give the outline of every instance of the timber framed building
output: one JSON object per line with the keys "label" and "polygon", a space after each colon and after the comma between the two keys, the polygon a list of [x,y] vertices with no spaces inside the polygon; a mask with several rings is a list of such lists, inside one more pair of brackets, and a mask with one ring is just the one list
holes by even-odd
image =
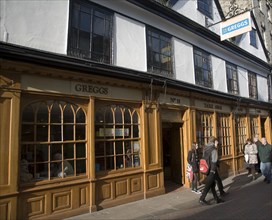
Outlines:
{"label": "timber framed building", "polygon": [[[2,20],[6,28],[0,39],[0,101],[0,219],[18,219],[61,218],[97,210],[163,194],[167,191],[169,181],[185,187],[189,184],[185,176],[187,161],[187,155],[193,141],[197,141],[202,148],[211,135],[218,137],[220,143],[220,172],[222,176],[234,175],[244,170],[243,146],[247,138],[255,135],[264,136],[272,143],[271,120],[272,104],[269,100],[269,78],[271,71],[265,52],[256,49],[256,53],[251,53],[227,41],[221,42],[217,34],[177,12],[154,1],[105,1],[69,0],[50,2],[50,5],[38,1],[32,2],[1,1],[0,6],[5,8],[6,20]],[[18,8],[26,10],[24,15],[18,14],[19,20],[12,24],[8,17],[18,13]],[[43,28],[39,29],[34,23],[40,19],[41,24]],[[29,16],[29,10],[41,10]],[[55,26],[48,28],[48,24],[54,21]]]}

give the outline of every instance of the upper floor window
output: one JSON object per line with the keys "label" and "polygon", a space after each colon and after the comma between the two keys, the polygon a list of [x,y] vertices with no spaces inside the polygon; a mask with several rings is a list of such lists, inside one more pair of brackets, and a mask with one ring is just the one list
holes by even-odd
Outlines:
{"label": "upper floor window", "polygon": [[133,108],[121,105],[110,105],[97,103],[97,108],[95,112],[95,134],[96,138],[95,143],[95,166],[96,172],[120,170],[126,170],[124,169],[139,167],[140,165],[140,123],[139,108]]}
{"label": "upper floor window", "polygon": [[199,11],[202,12],[202,13],[210,18],[214,17],[212,15],[213,10],[212,9],[212,7],[213,1],[211,0],[197,0],[197,6]]}
{"label": "upper floor window", "polygon": [[251,72],[248,72],[248,79],[249,93],[249,97],[252,98],[257,99],[258,95],[257,90],[257,81],[256,74]]}
{"label": "upper floor window", "polygon": [[69,31],[68,54],[77,57],[110,64],[112,61],[112,38],[113,16],[112,12],[104,8],[93,5],[86,1],[74,1],[72,8],[72,12]]}
{"label": "upper floor window", "polygon": [[212,74],[211,67],[211,61],[210,54],[209,54],[206,52],[197,48],[194,48],[194,58],[195,76],[195,80],[196,84],[200,85],[210,88],[214,87],[213,86]]}
{"label": "upper floor window", "polygon": [[20,175],[20,179],[21,183],[28,183],[34,181],[52,180],[81,175],[86,175],[86,165],[87,161],[86,154],[86,115],[82,108],[74,104],[58,101],[49,100],[47,101],[41,101],[33,103],[24,107],[22,114],[21,137],[21,152]]}
{"label": "upper floor window", "polygon": [[250,32],[250,45],[251,45],[257,48],[257,33],[255,29],[252,29]]}
{"label": "upper floor window", "polygon": [[232,64],[228,63],[226,64],[227,80],[227,84],[228,92],[234,94],[239,94],[238,79],[237,70],[237,66],[236,66]]}
{"label": "upper floor window", "polygon": [[159,30],[148,27],[147,30],[147,68],[149,72],[151,72],[163,75],[169,77],[173,77],[172,50],[171,36]]}

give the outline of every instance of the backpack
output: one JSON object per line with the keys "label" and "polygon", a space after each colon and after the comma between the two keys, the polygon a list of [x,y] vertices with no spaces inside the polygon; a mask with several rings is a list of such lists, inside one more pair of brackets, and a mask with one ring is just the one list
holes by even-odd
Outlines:
{"label": "backpack", "polygon": [[206,160],[202,158],[203,159],[200,159],[199,169],[201,173],[207,175],[209,172],[209,166]]}

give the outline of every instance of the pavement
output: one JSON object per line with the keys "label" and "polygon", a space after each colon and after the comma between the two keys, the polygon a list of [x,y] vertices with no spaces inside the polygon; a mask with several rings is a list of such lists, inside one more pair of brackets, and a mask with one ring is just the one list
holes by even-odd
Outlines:
{"label": "pavement", "polygon": [[210,219],[217,220],[239,220],[243,219],[252,220],[272,220],[272,183],[268,184],[263,181],[264,177],[258,174],[256,181],[252,181],[252,177],[247,175],[247,173],[243,173],[238,175],[229,177],[223,180],[224,190],[229,193],[223,197],[224,203],[216,204],[213,199],[212,194],[208,193],[206,200],[210,202],[211,205],[203,205],[199,204],[199,197],[201,196],[191,192],[191,189],[184,187],[174,189],[166,194],[125,204],[110,208],[105,209],[95,212],[67,218],[67,220],[89,220],[94,219],[98,220],[115,219],[179,219],[191,220],[193,219],[202,220]]}

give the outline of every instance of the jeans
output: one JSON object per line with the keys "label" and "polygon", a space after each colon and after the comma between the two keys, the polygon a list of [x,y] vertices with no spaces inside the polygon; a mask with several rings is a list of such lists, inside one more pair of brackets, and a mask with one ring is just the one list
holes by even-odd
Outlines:
{"label": "jeans", "polygon": [[260,167],[263,177],[264,175],[265,177],[268,181],[271,181],[271,162],[267,162],[265,163],[261,162]]}
{"label": "jeans", "polygon": [[200,198],[200,200],[205,200],[206,197],[208,192],[210,191],[208,190],[211,190],[214,198],[216,200],[220,199],[219,198],[217,195],[215,188],[216,184],[215,179],[215,175],[212,173],[210,173],[205,179],[204,181],[205,185],[204,189]]}

